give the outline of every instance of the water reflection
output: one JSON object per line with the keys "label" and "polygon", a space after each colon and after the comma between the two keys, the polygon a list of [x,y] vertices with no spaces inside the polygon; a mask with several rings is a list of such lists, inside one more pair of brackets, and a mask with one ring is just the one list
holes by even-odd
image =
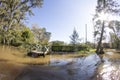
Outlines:
{"label": "water reflection", "polygon": [[[120,76],[119,78],[120,72],[120,64],[119,66],[120,59],[112,59],[108,57],[116,55],[116,54],[110,52],[109,54],[108,52],[104,55],[99,55],[98,57],[98,55],[94,53],[86,57],[72,58],[65,58],[65,55],[62,55],[62,58],[57,59],[55,58],[51,55],[50,58],[50,63],[49,65],[39,66],[35,67],[37,66],[31,66],[31,67],[24,70],[23,73],[20,74],[23,74],[17,77],[19,78],[15,80],[26,80],[26,76],[29,80],[50,80],[48,79],[55,80],[120,80]],[[101,62],[101,59],[103,59],[103,62]],[[43,74],[48,74],[46,75]]]}
{"label": "water reflection", "polygon": [[80,64],[86,66],[93,64],[96,64],[99,60],[100,62],[100,59],[98,55],[96,54],[92,54],[86,57],[72,58],[66,58],[63,56],[62,58],[58,59],[51,56],[50,59],[50,64],[48,65],[52,66],[56,66],[59,65],[57,66],[64,65],[72,63],[75,65]]}
{"label": "water reflection", "polygon": [[[103,55],[98,55],[94,53],[89,55],[90,56],[84,57],[70,58],[66,58],[66,56],[64,55],[60,55],[63,57],[59,58],[56,58],[53,56],[52,55],[48,56],[50,60],[50,63],[46,65],[30,65],[25,68],[21,74],[23,75],[19,75],[17,79],[15,80],[27,80],[26,78],[27,76],[28,80],[50,80],[48,79],[55,80],[120,80],[120,54],[118,54],[111,52],[107,52]],[[12,47],[6,46],[0,46],[1,59],[5,57],[4,54],[6,54],[11,53],[15,55],[15,54],[19,55],[20,58],[21,54],[17,49],[12,49]],[[0,74],[0,80],[6,76],[1,74]],[[44,61],[44,58],[40,60]],[[14,68],[12,64],[11,67],[12,68]],[[2,68],[0,68],[1,70],[2,72]],[[13,70],[14,69],[10,70],[13,71]],[[31,61],[33,60],[32,58]],[[1,61],[4,62],[6,61]],[[10,64],[9,67],[10,69]],[[46,74],[48,75],[43,75]],[[5,67],[4,65],[3,67]],[[5,69],[6,71],[6,68]]]}
{"label": "water reflection", "polygon": [[[98,80],[120,80],[120,58],[116,58],[117,55],[120,55],[112,52],[107,52],[103,55],[99,55],[99,56],[96,54],[92,54],[86,57],[75,58],[65,59],[64,57],[60,59],[57,60],[53,58],[51,59],[50,66],[65,66],[64,68],[68,73],[68,74],[72,76],[72,80],[89,80],[87,79],[95,80],[97,79]],[[97,78],[95,79],[95,75]],[[94,73],[97,72],[97,74]]]}
{"label": "water reflection", "polygon": [[119,60],[115,59],[116,58],[112,59],[108,57],[116,55],[115,53],[111,52],[107,52],[106,54],[108,55],[104,55],[103,59],[104,61],[104,63],[103,63],[99,66],[98,71],[97,79],[100,80],[120,80],[120,75],[119,77],[120,73],[120,64]]}
{"label": "water reflection", "polygon": [[74,58],[65,59],[64,57],[60,59],[57,59],[57,60],[53,58],[51,59],[50,66],[64,66],[64,69],[67,71],[68,75],[71,75],[71,80],[87,80],[91,78],[93,76],[98,64],[100,61],[100,59],[98,55],[94,53],[95,54],[92,54],[86,57]]}
{"label": "water reflection", "polygon": [[86,57],[72,58],[65,58],[64,54],[62,57],[63,58],[57,59],[52,56],[50,56],[50,63],[49,65],[39,66],[41,65],[37,66],[32,66],[28,68],[28,67],[22,72],[24,73],[20,73],[22,74],[18,76],[16,80],[96,80],[92,78],[94,75],[94,73],[97,67],[98,62],[99,64],[100,59],[98,55],[94,53],[95,54],[92,54]]}

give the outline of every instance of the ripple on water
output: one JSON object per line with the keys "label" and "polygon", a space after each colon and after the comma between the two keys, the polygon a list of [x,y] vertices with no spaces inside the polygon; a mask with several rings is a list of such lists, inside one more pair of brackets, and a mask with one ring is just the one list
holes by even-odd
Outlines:
{"label": "ripple on water", "polygon": [[98,80],[120,80],[120,75],[119,77],[120,73],[120,64],[119,60],[113,59],[112,60],[109,58],[109,55],[116,55],[116,54],[112,52],[108,52],[105,54],[109,54],[108,56],[106,55],[102,58],[104,59],[104,63],[103,63],[99,66],[98,73]]}
{"label": "ripple on water", "polygon": [[93,76],[95,71],[97,67],[97,64],[101,61],[98,55],[96,54],[92,54],[86,57],[75,58],[65,59],[61,59],[57,60],[59,59],[55,60],[57,59],[52,59],[50,65],[51,66],[61,66],[61,65],[66,67],[63,68],[67,70],[65,71],[69,72],[67,73],[73,77],[70,79],[75,80],[81,80],[79,79],[84,80],[86,80]]}

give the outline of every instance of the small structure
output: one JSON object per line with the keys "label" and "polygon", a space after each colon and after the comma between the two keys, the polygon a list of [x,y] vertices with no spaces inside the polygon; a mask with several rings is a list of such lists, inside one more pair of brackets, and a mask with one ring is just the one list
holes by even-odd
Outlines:
{"label": "small structure", "polygon": [[45,57],[45,55],[49,52],[49,48],[47,48],[46,45],[42,51],[40,51],[35,49],[27,53],[27,55],[35,58],[41,56]]}

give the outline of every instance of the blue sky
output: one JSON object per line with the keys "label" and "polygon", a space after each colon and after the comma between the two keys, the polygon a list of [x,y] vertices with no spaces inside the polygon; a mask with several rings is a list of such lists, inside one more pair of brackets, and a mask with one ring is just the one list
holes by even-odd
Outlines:
{"label": "blue sky", "polygon": [[[51,36],[51,41],[56,40],[64,41],[68,43],[70,42],[70,38],[68,37],[72,34],[74,27],[75,27],[78,33],[80,38],[85,39],[85,26],[87,23],[88,37],[88,41],[93,41],[93,28],[92,19],[95,9],[97,1],[98,0],[44,0],[42,8],[38,9],[39,8],[33,9],[33,11],[35,15],[33,16],[28,17],[29,19],[26,24],[30,27],[33,25],[31,24],[36,24],[40,27],[44,27],[48,30],[47,31],[52,33]],[[82,43],[84,41],[83,39]]]}

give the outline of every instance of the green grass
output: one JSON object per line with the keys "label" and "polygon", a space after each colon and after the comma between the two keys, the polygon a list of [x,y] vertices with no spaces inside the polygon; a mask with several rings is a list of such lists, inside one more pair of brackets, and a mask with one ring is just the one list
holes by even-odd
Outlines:
{"label": "green grass", "polygon": [[95,52],[97,50],[95,49],[90,49],[89,53],[90,52]]}

